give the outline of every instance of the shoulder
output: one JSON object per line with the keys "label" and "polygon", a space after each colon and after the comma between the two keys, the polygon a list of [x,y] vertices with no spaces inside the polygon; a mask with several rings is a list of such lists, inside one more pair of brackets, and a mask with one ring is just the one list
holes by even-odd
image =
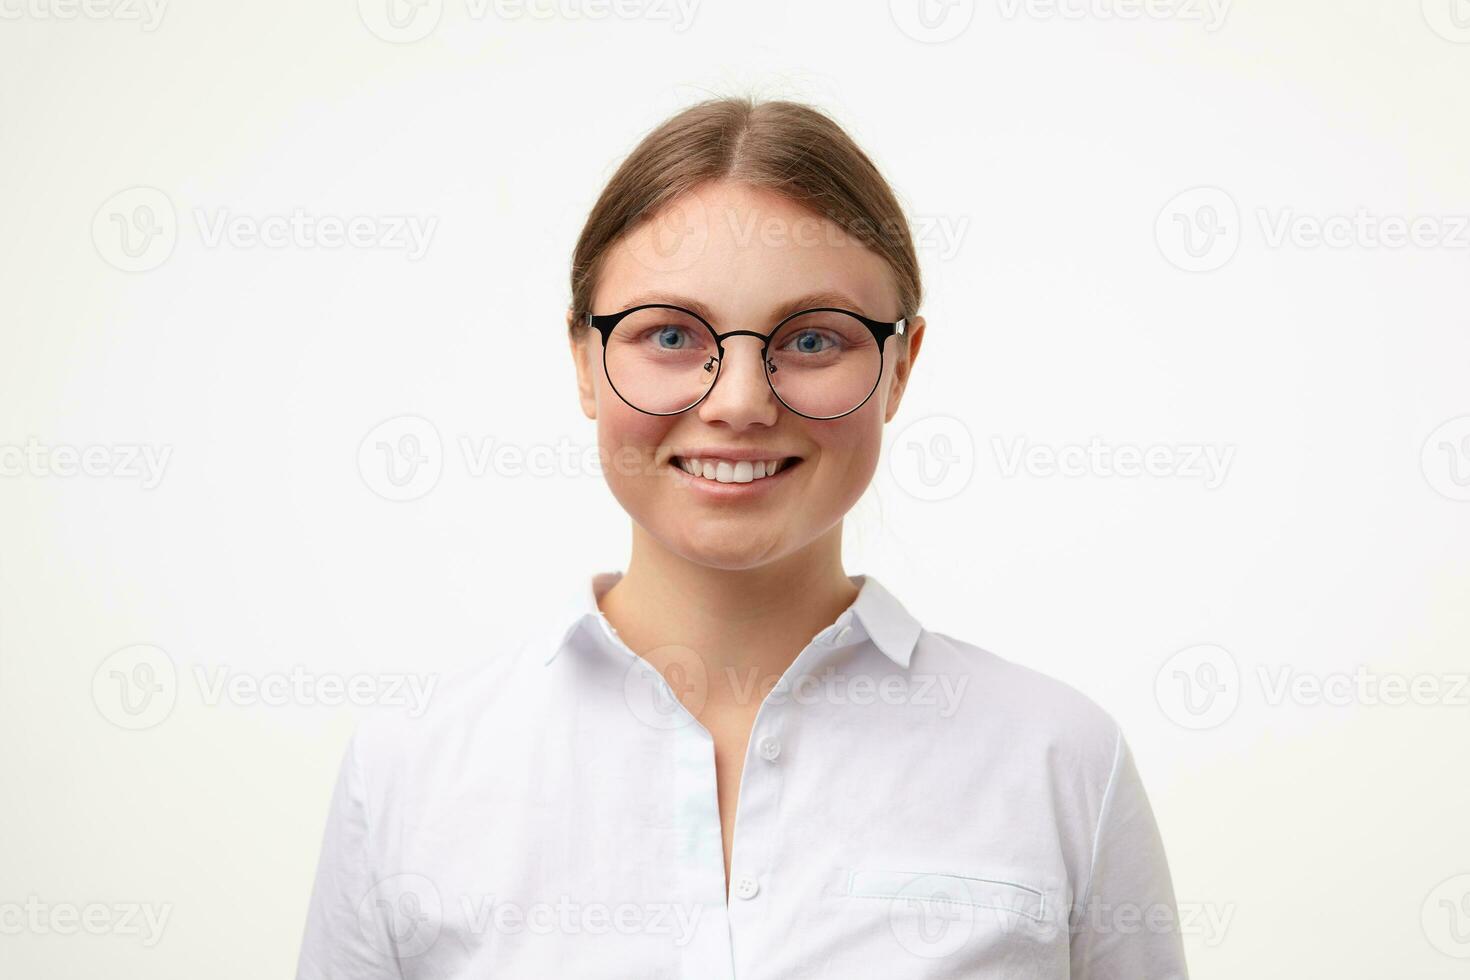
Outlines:
{"label": "shoulder", "polygon": [[926,630],[921,635],[909,670],[917,676],[930,675],[949,685],[955,704],[954,721],[968,738],[1000,739],[1018,759],[1044,760],[1048,769],[1062,769],[1085,775],[1087,783],[1107,782],[1123,749],[1123,733],[1114,718],[1094,700],[1066,682],[947,634]]}

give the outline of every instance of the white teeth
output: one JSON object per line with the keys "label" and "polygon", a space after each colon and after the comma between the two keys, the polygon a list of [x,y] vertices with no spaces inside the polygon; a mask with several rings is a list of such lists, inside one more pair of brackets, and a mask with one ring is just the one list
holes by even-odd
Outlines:
{"label": "white teeth", "polygon": [[690,475],[722,483],[746,483],[774,475],[781,469],[782,460],[769,460],[755,461],[745,460],[735,461],[712,459],[691,459],[679,458],[677,461],[680,468]]}

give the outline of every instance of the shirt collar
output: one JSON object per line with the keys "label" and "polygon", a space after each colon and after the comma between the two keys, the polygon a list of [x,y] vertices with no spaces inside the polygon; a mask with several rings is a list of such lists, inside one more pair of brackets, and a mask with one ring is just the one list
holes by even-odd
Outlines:
{"label": "shirt collar", "polygon": [[[817,643],[849,645],[869,638],[879,651],[900,667],[907,668],[923,627],[893,594],[870,573],[850,577],[860,590],[853,602],[833,623],[814,638]],[[619,570],[605,570],[577,577],[573,588],[563,598],[553,615],[544,663],[551,664],[579,628],[590,628],[607,644],[626,651],[614,628],[599,608],[598,601],[624,574]]]}

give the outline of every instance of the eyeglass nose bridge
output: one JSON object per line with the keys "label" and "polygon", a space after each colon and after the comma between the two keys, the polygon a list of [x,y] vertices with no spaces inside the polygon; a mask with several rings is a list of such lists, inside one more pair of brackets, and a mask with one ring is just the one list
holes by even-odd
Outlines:
{"label": "eyeglass nose bridge", "polygon": [[761,359],[767,375],[774,374],[778,367],[766,356],[773,334],[764,334],[749,330],[735,330],[722,333],[715,333],[711,331],[714,337],[719,355],[711,357],[711,361],[706,363],[705,367],[706,371],[710,370],[714,361],[718,360],[722,363],[727,354],[725,343],[726,338],[737,336],[749,336],[754,337],[762,341],[760,352]]}

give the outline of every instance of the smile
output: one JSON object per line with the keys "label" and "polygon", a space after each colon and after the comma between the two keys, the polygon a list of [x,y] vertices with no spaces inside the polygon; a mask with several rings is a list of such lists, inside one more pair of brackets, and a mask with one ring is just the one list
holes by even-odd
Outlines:
{"label": "smile", "polygon": [[801,461],[799,457],[765,460],[729,460],[714,458],[685,458],[671,457],[670,462],[694,478],[722,484],[735,484],[750,483],[769,478],[795,466]]}

